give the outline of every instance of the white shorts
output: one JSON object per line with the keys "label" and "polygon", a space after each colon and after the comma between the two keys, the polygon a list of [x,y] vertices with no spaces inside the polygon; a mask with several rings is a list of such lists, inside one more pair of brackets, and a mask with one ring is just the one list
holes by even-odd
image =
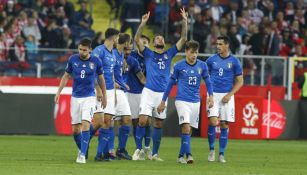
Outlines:
{"label": "white shorts", "polygon": [[102,104],[100,100],[99,102],[96,97],[96,105],[94,113],[104,113],[104,110],[102,106],[100,105]]}
{"label": "white shorts", "polygon": [[178,114],[179,124],[180,125],[184,123],[188,123],[194,128],[198,128],[199,118],[200,106],[200,102],[195,103],[182,101],[176,100],[175,103],[176,109]]}
{"label": "white shorts", "polygon": [[71,123],[74,124],[82,124],[80,123],[84,120],[91,122],[93,114],[95,107],[96,96],[92,96],[90,97],[81,98],[71,97]]}
{"label": "white shorts", "polygon": [[113,89],[111,90],[106,90],[107,100],[107,105],[105,109],[104,108],[104,113],[106,114],[115,115],[115,90]]}
{"label": "white shorts", "polygon": [[130,93],[126,93],[127,98],[129,103],[131,114],[131,118],[134,119],[138,119],[139,115],[140,103],[141,98],[141,94]]}
{"label": "white shorts", "polygon": [[119,89],[116,89],[117,105],[116,103],[115,110],[115,114],[117,117],[126,116],[130,116],[131,114],[129,103],[124,91]]}
{"label": "white shorts", "polygon": [[207,108],[209,112],[208,117],[214,117],[212,116],[219,117],[221,121],[235,122],[235,105],[234,96],[231,97],[228,103],[223,103],[222,101],[223,97],[228,93],[213,93],[214,105],[213,107],[208,109],[208,106]]}
{"label": "white shorts", "polygon": [[[165,119],[166,117],[166,108],[163,112],[159,114],[157,111],[157,107],[158,107],[162,100],[163,94],[163,92],[155,92],[147,88],[143,88],[140,104],[140,115],[145,115],[161,119]],[[167,103],[166,101],[166,105],[167,107]]]}

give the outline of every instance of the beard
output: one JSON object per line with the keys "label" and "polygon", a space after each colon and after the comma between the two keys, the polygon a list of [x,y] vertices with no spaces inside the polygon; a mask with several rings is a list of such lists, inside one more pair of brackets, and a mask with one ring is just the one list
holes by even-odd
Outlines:
{"label": "beard", "polygon": [[158,44],[154,46],[155,48],[159,49],[163,49],[164,47],[164,45],[158,45]]}

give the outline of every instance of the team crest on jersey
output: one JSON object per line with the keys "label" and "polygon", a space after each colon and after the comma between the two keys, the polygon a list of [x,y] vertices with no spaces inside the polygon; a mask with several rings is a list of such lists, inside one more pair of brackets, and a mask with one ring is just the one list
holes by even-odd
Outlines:
{"label": "team crest on jersey", "polygon": [[168,57],[167,54],[164,54],[163,56],[167,61]]}
{"label": "team crest on jersey", "polygon": [[90,62],[89,65],[90,69],[94,69],[94,63]]}
{"label": "team crest on jersey", "polygon": [[200,68],[198,68],[198,74],[201,75],[202,71],[202,69]]}
{"label": "team crest on jersey", "polygon": [[227,66],[230,70],[232,67],[232,63],[228,63]]}

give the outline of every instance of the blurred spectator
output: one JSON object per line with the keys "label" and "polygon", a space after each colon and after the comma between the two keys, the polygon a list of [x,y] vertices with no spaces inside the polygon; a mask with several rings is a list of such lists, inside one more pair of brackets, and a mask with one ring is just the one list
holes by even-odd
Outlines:
{"label": "blurred spectator", "polygon": [[248,0],[248,11],[249,17],[255,24],[259,24],[261,22],[262,18],[264,15],[262,11],[256,8],[255,3],[255,1],[253,0]]}
{"label": "blurred spectator", "polygon": [[284,20],[284,15],[283,11],[278,11],[276,17],[277,26],[280,31],[282,31],[284,29],[289,27],[289,26],[288,22]]}
{"label": "blurred spectator", "polygon": [[73,49],[75,48],[75,44],[74,39],[73,39],[71,34],[71,30],[66,26],[65,28],[64,26],[62,30],[63,34],[63,48],[66,49]]}
{"label": "blurred spectator", "polygon": [[35,40],[35,37],[33,35],[29,35],[28,34],[27,39],[25,43],[25,45],[27,52],[27,54],[29,62],[34,62],[36,58],[38,55],[38,46]]}
{"label": "blurred spectator", "polygon": [[[144,12],[143,8],[143,4],[142,0],[123,0],[122,4],[122,8],[120,16],[121,25],[120,32],[124,32],[128,29],[131,28],[132,32],[132,36],[134,36],[136,32],[142,16]],[[155,14],[150,14],[153,15]]]}
{"label": "blurred spectator", "polygon": [[215,22],[219,22],[220,20],[220,18],[224,12],[223,8],[221,8],[223,7],[219,5],[219,0],[212,0],[212,4],[211,9],[212,13],[212,17]]}
{"label": "blurred spectator", "polygon": [[5,7],[5,11],[8,17],[18,16],[17,15],[17,13],[18,11],[15,3],[14,0],[8,0],[7,3],[7,5]]}
{"label": "blurred spectator", "polygon": [[200,45],[199,48],[199,52],[201,53],[205,51],[206,46],[206,42],[207,36],[210,32],[210,27],[204,23],[204,17],[200,14],[199,13],[196,17],[196,20],[194,24],[193,31],[193,36],[194,40],[198,41]]}
{"label": "blurred spectator", "polygon": [[56,25],[56,21],[52,19],[50,20],[49,20],[48,24],[44,29],[42,33],[42,38],[41,42],[43,47],[50,48],[63,48],[63,34],[61,29]]}
{"label": "blurred spectator", "polygon": [[241,10],[243,9],[239,9],[239,5],[238,1],[234,0],[232,0],[230,1],[229,10],[225,13],[228,14],[229,14],[230,18],[232,24],[236,24],[237,22],[238,17],[240,17],[242,12]]}
{"label": "blurred spectator", "polygon": [[290,1],[289,0],[286,4],[285,11],[284,9],[285,15],[285,20],[289,21],[291,23],[294,19],[295,10],[294,7],[293,3]]}
{"label": "blurred spectator", "polygon": [[91,14],[88,12],[87,7],[87,1],[83,0],[80,0],[79,2],[80,6],[80,10],[76,12],[74,16],[74,20],[72,28],[72,32],[73,36],[80,38],[81,37],[86,37],[93,38],[95,34],[91,27],[93,24],[93,20]]}
{"label": "blurred spectator", "polygon": [[36,45],[39,45],[41,38],[41,33],[34,17],[30,17],[29,16],[27,25],[24,26],[22,31],[24,36],[25,36],[26,39],[27,37],[31,35],[33,38]]}
{"label": "blurred spectator", "polygon": [[240,47],[240,43],[239,39],[240,41],[241,39],[242,38],[238,39],[237,34],[237,26],[235,25],[231,25],[229,29],[228,38],[229,36],[230,42],[230,49],[232,53],[232,54],[236,54],[237,52],[238,50],[239,52]]}
{"label": "blurred spectator", "polygon": [[6,42],[4,33],[2,32],[0,32],[0,62],[5,61],[7,60],[8,50],[8,46]]}
{"label": "blurred spectator", "polygon": [[272,25],[271,27],[270,25],[265,27],[266,38],[265,45],[265,52],[263,52],[267,55],[277,56],[279,52],[280,40],[279,36],[278,36],[274,30],[272,30]]}
{"label": "blurred spectator", "polygon": [[64,13],[66,17],[70,20],[72,20],[73,17],[75,12],[74,5],[72,4],[73,3],[67,0],[58,0],[58,1],[55,7],[58,9],[60,7],[62,7],[64,9]]}
{"label": "blurred spectator", "polygon": [[216,52],[216,49],[217,37],[220,36],[220,31],[218,25],[214,24],[211,28],[211,31],[207,38],[206,43],[206,50],[205,48],[206,53],[212,54]]}
{"label": "blurred spectator", "polygon": [[103,34],[102,32],[97,32],[94,39],[93,38],[92,47],[93,49],[100,45],[102,45],[104,41]]}
{"label": "blurred spectator", "polygon": [[16,39],[15,43],[12,46],[13,49],[10,49],[9,52],[9,57],[11,61],[20,62],[26,62],[27,58],[27,56],[26,49],[24,44],[24,40],[21,36],[17,36]]}

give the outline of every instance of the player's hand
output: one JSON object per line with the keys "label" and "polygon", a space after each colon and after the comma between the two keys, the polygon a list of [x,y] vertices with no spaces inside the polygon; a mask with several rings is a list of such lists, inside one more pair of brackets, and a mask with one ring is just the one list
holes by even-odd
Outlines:
{"label": "player's hand", "polygon": [[54,98],[54,101],[57,105],[59,102],[60,95],[58,94],[56,94]]}
{"label": "player's hand", "polygon": [[125,85],[126,89],[129,90],[130,90],[130,88],[126,83]]}
{"label": "player's hand", "polygon": [[101,95],[96,94],[98,95],[96,95],[97,101],[102,102],[102,100],[103,96]]}
{"label": "player's hand", "polygon": [[104,110],[106,108],[107,104],[107,99],[106,95],[102,97],[101,98],[101,106]]}
{"label": "player's hand", "polygon": [[180,12],[180,13],[184,21],[187,21],[188,15],[188,14],[183,7],[182,9],[181,7]]}
{"label": "player's hand", "polygon": [[121,86],[117,83],[115,83],[115,89],[119,89],[120,87]]}
{"label": "player's hand", "polygon": [[211,108],[214,106],[213,96],[211,96],[213,95],[209,96],[208,101],[208,107]]}
{"label": "player's hand", "polygon": [[164,100],[163,102],[162,100],[157,109],[157,111],[159,114],[163,112],[166,107],[165,104]]}
{"label": "player's hand", "polygon": [[228,94],[224,96],[222,100],[223,103],[228,103],[231,98],[232,95],[230,94]]}
{"label": "player's hand", "polygon": [[147,13],[142,16],[142,21],[140,22],[144,23],[147,23],[148,20],[150,15],[150,12]]}

